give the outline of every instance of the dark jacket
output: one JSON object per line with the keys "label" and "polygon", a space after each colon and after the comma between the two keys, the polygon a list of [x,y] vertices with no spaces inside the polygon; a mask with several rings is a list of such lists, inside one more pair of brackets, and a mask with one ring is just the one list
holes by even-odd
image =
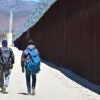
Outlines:
{"label": "dark jacket", "polygon": [[2,66],[2,64],[4,68],[4,63],[2,56],[3,50],[9,50],[10,54],[9,66],[7,67],[12,68],[13,66],[15,58],[14,60],[14,54],[11,48],[5,47],[1,47],[0,50],[0,66]]}

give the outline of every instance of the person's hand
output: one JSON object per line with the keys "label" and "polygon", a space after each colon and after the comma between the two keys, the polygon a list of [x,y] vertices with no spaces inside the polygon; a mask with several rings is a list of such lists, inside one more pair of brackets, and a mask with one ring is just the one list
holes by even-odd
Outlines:
{"label": "person's hand", "polygon": [[24,73],[24,68],[22,68],[22,72]]}
{"label": "person's hand", "polygon": [[13,64],[11,64],[10,69],[13,69]]}

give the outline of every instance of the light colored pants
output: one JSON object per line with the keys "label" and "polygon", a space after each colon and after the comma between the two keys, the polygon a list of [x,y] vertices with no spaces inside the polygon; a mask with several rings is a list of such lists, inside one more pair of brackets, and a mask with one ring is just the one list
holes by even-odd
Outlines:
{"label": "light colored pants", "polygon": [[11,74],[11,70],[10,69],[4,72],[3,73],[3,86],[7,86],[8,88],[9,83],[9,79]]}

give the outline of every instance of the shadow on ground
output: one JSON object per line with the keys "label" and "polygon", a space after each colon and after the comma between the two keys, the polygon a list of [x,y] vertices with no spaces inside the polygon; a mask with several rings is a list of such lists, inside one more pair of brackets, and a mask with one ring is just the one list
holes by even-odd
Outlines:
{"label": "shadow on ground", "polygon": [[85,88],[89,88],[88,89],[95,92],[96,93],[100,94],[100,86],[92,83],[85,79],[76,74],[70,70],[64,68],[60,66],[60,67],[51,63],[47,62],[43,60],[42,61],[42,62],[53,68],[57,69],[58,70],[66,76],[68,77],[79,84],[85,87]]}
{"label": "shadow on ground", "polygon": [[4,94],[8,94],[8,92],[3,93],[1,89],[0,93]]}
{"label": "shadow on ground", "polygon": [[26,93],[17,93],[23,95],[29,95]]}

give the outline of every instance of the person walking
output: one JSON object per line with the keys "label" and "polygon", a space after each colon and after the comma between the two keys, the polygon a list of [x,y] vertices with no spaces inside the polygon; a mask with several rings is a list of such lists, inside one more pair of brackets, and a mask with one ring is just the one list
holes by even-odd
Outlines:
{"label": "person walking", "polygon": [[[41,59],[40,58],[38,49],[37,49],[33,40],[29,40],[28,43],[27,47],[26,48],[23,52],[21,57],[21,61],[22,73],[23,71],[23,74],[25,69],[26,80],[27,90],[28,94],[35,95],[36,81],[37,72],[38,74],[40,70],[40,63]],[[32,81],[31,83],[31,79],[32,77]]]}
{"label": "person walking", "polygon": [[[2,56],[2,52],[0,50],[0,86],[1,90],[3,86],[3,61]],[[2,93],[2,90],[1,91]]]}
{"label": "person walking", "polygon": [[12,49],[8,47],[8,43],[7,40],[3,40],[2,43],[2,47],[0,47],[0,82],[1,84],[0,85],[2,89],[1,92],[5,94],[6,92],[7,94],[6,89],[7,88],[9,84],[9,80],[11,73],[11,69],[13,68],[14,60],[14,54]]}

